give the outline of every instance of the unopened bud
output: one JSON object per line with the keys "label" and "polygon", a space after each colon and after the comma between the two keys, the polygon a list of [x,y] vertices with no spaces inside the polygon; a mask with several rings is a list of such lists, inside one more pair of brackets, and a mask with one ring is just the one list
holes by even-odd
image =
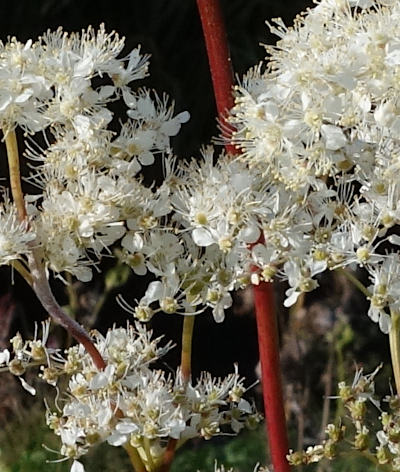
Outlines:
{"label": "unopened bud", "polygon": [[25,368],[22,363],[19,359],[13,359],[9,364],[9,370],[11,374],[18,376],[23,375],[25,372]]}

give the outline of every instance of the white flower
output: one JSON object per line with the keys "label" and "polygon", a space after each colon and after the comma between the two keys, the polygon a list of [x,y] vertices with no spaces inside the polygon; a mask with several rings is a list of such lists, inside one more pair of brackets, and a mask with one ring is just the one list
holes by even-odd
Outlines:
{"label": "white flower", "polygon": [[84,467],[82,463],[76,460],[74,460],[71,467],[70,472],[85,472],[85,471]]}
{"label": "white flower", "polygon": [[9,264],[11,261],[19,259],[31,250],[31,245],[37,236],[34,231],[28,229],[27,222],[20,222],[15,205],[13,205],[7,200],[2,204],[0,204],[0,265]]}
{"label": "white flower", "polygon": [[343,132],[339,127],[331,125],[321,125],[321,133],[324,138],[326,142],[325,143],[326,149],[335,151],[341,148],[346,144],[347,140]]}
{"label": "white flower", "polygon": [[150,97],[150,92],[142,89],[138,93],[134,95],[134,101],[132,102],[131,109],[127,111],[128,116],[138,122],[143,120],[148,124],[149,129],[153,131],[153,146],[165,152],[169,151],[169,138],[176,135],[180,131],[181,124],[185,123],[189,120],[190,116],[187,111],[180,113],[174,117],[174,106],[168,106],[168,100],[165,94],[161,98],[156,94],[154,100]]}
{"label": "white flower", "polygon": [[9,363],[10,357],[10,353],[8,349],[3,349],[5,350],[0,351],[0,365],[3,364],[7,365]]}

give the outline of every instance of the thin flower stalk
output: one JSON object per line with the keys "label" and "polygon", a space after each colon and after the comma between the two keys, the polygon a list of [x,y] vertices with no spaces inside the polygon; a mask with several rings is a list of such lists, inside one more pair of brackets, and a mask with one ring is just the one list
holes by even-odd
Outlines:
{"label": "thin flower stalk", "polygon": [[23,277],[28,284],[28,285],[32,286],[33,283],[33,279],[29,271],[20,261],[16,260],[10,263],[14,270],[15,270]]}
{"label": "thin flower stalk", "polygon": [[[276,472],[286,472],[290,470],[286,457],[288,446],[281,380],[277,324],[271,284],[263,282],[254,287],[254,300],[258,334],[260,358],[262,369],[262,382],[266,419],[267,433],[269,440],[272,463]],[[225,112],[234,106],[234,99],[232,94],[233,78],[231,63],[222,14],[218,0],[196,0],[204,33],[219,118],[226,133],[227,128],[224,119]],[[240,151],[231,144],[227,144],[226,149],[229,153],[238,155]],[[224,136],[229,143],[229,136]]]}
{"label": "thin flower stalk", "polygon": [[191,374],[191,366],[192,346],[193,330],[194,328],[195,316],[188,315],[184,317],[182,335],[182,342],[181,365],[181,370],[184,381],[186,383],[190,380]]}
{"label": "thin flower stalk", "polygon": [[[191,360],[192,354],[192,345],[195,316],[188,315],[184,316],[182,332],[181,362],[180,366],[183,379],[185,386],[190,381],[191,375],[191,368],[192,364]],[[178,441],[173,438],[169,438],[166,450],[164,454],[160,472],[168,472],[174,458]]]}
{"label": "thin flower stalk", "polygon": [[393,372],[394,376],[397,394],[399,395],[400,389],[400,312],[391,312],[391,327],[389,333],[389,341]]}
{"label": "thin flower stalk", "polygon": [[370,299],[372,295],[370,291],[366,288],[362,282],[349,271],[343,268],[340,268],[336,269],[339,273],[343,275],[359,290],[365,295],[367,299]]}
{"label": "thin flower stalk", "polygon": [[129,457],[132,465],[135,471],[136,472],[145,472],[146,470],[136,448],[135,448],[128,443],[124,446],[124,448],[128,454]]}
{"label": "thin flower stalk", "polygon": [[19,159],[17,139],[15,131],[5,131],[5,141],[8,159],[9,171],[11,190],[17,210],[19,218],[22,222],[26,219],[27,215],[21,184]]}
{"label": "thin flower stalk", "polygon": [[160,468],[160,472],[168,472],[170,469],[172,462],[174,458],[177,444],[177,440],[171,437],[168,441],[167,447],[165,452],[163,458],[162,464]]}
{"label": "thin flower stalk", "polygon": [[[394,310],[391,310],[389,334],[389,343],[392,365],[393,372],[397,394],[400,392],[400,313]],[[373,293],[364,286],[361,281],[356,278],[352,273],[345,269],[341,268],[336,269],[347,278],[357,288],[363,293],[368,300],[373,299]]]}

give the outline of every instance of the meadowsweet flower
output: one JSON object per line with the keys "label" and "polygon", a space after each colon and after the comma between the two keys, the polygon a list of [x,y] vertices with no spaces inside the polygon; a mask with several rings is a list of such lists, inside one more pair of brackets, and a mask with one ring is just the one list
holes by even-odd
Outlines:
{"label": "meadowsweet flower", "polygon": [[34,231],[28,229],[27,223],[19,221],[16,208],[6,197],[4,203],[0,205],[0,265],[6,265],[13,261],[19,259],[30,251],[31,245],[34,242],[36,235]]}
{"label": "meadowsweet flower", "polygon": [[[239,376],[236,365],[235,372],[222,379],[216,379],[204,372],[196,382],[184,382],[179,368],[175,375],[167,374],[153,366],[154,362],[171,349],[172,343],[160,344],[161,338],[152,339],[152,333],[139,324],[125,328],[111,328],[104,337],[99,333],[94,333],[93,341],[108,365],[100,372],[81,345],[69,348],[63,357],[59,351],[46,347],[49,327],[47,322],[43,327],[43,334],[40,339],[36,333],[34,341],[24,341],[18,334],[12,341],[13,351],[2,351],[0,359],[10,372],[19,377],[24,388],[34,393],[33,388],[26,383],[20,375],[29,367],[40,366],[40,376],[51,385],[60,388],[67,384],[62,409],[57,404],[57,411],[47,410],[46,417],[48,425],[61,438],[60,454],[73,460],[71,471],[80,467],[78,459],[95,444],[106,442],[113,446],[129,444],[137,449],[144,463],[152,462],[158,463],[162,458],[168,438],[178,439],[182,444],[193,437],[209,438],[228,431],[238,432],[246,425],[260,420],[260,416],[256,413],[253,405],[243,398],[246,391],[243,378]],[[151,448],[143,448],[143,444],[152,444]],[[60,382],[60,378],[66,376],[68,381]],[[21,366],[17,372],[17,362]]]}
{"label": "meadowsweet flower", "polygon": [[[22,387],[32,395],[36,395],[36,391],[34,387],[28,384],[22,376],[30,366],[42,365],[44,370],[49,367],[50,363],[58,358],[58,353],[57,349],[49,348],[46,345],[49,333],[50,321],[42,322],[42,335],[39,339],[37,326],[36,324],[34,339],[29,341],[24,341],[18,332],[11,340],[12,351],[6,349],[0,352],[0,370],[6,369],[20,380]],[[48,382],[54,384],[54,382]]]}
{"label": "meadowsweet flower", "polygon": [[[388,231],[395,233],[400,220],[398,216],[398,132],[400,120],[396,98],[398,94],[398,19],[400,15],[399,2],[372,1],[321,0],[316,7],[297,19],[293,27],[289,28],[279,19],[269,28],[280,38],[276,46],[266,47],[269,57],[264,72],[262,64],[251,69],[236,89],[236,102],[231,114],[231,122],[236,128],[232,141],[242,150],[239,160],[255,173],[263,176],[264,184],[276,197],[266,206],[270,211],[256,216],[262,231],[266,249],[261,249],[263,242],[258,242],[253,257],[257,269],[252,276],[253,281],[276,275],[289,281],[286,306],[293,304],[300,293],[314,289],[318,284],[313,276],[328,268],[342,267],[355,264],[366,269],[375,278],[388,278],[388,284],[377,281],[372,291],[370,317],[379,323],[382,330],[388,332],[390,325],[390,310],[396,310],[395,304],[389,305],[398,283],[396,269],[390,277],[384,275],[396,256],[384,254],[383,246],[388,241],[396,244],[396,236],[388,235]],[[212,242],[210,230],[202,228],[203,239]]]}
{"label": "meadowsweet flower", "polygon": [[[147,76],[148,58],[137,48],[124,57],[119,57],[124,45],[124,39],[114,32],[108,33],[102,24],[97,31],[91,27],[79,33],[66,33],[60,28],[54,32],[48,31],[37,40],[22,44],[15,37],[0,46],[0,125],[5,135],[20,127],[31,136],[27,139],[24,157],[35,162],[28,180],[39,189],[39,195],[27,195],[29,223],[19,223],[14,207],[6,198],[0,212],[3,230],[0,236],[0,263],[7,264],[26,255],[31,244],[40,249],[45,265],[57,274],[68,271],[82,281],[89,281],[92,276],[91,266],[129,231],[129,236],[122,242],[128,252],[125,258],[140,276],[146,272],[145,255],[138,251],[130,252],[129,238],[145,234],[164,225],[163,217],[171,211],[168,186],[157,189],[143,185],[140,173],[142,166],[153,164],[156,156],[163,158],[171,155],[170,139],[189,118],[188,112],[174,113],[174,107],[166,95],[160,96],[143,88],[136,92],[131,89],[132,82]],[[127,112],[130,117],[116,134],[107,127],[114,116],[108,104],[122,97],[129,108]],[[45,132],[44,144],[38,145],[33,135],[41,130]]]}

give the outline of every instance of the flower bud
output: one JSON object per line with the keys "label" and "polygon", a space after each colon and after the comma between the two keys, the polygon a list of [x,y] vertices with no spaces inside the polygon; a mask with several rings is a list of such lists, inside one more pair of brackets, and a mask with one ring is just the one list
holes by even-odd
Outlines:
{"label": "flower bud", "polygon": [[387,464],[391,461],[391,455],[387,447],[385,446],[378,446],[377,448],[376,455],[378,462],[378,463],[382,465]]}
{"label": "flower bud", "polygon": [[10,373],[16,376],[19,376],[24,374],[25,372],[25,368],[21,360],[14,358],[9,364],[9,369]]}
{"label": "flower bud", "polygon": [[294,452],[292,451],[288,451],[290,452],[286,457],[290,465],[297,466],[299,466],[305,463],[304,453],[299,451]]}
{"label": "flower bud", "polygon": [[354,438],[354,445],[355,449],[362,451],[368,449],[369,440],[368,433],[369,435],[369,430],[364,425],[361,430],[357,432]]}

